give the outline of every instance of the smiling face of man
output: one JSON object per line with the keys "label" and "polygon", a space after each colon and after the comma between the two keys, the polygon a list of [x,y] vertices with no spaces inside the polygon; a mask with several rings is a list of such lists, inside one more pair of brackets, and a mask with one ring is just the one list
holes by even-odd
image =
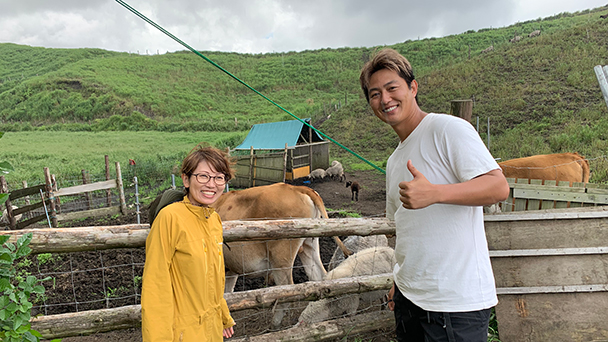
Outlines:
{"label": "smiling face of man", "polygon": [[404,125],[419,111],[416,103],[417,83],[414,79],[409,86],[404,79],[399,76],[397,72],[387,69],[382,69],[377,71],[370,77],[369,88],[369,103],[376,116],[397,130]]}

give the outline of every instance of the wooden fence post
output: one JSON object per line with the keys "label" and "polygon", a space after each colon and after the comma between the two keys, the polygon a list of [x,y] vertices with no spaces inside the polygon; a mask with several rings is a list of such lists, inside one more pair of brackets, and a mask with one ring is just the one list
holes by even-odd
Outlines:
{"label": "wooden fence post", "polygon": [[[92,206],[91,198],[88,192],[84,192],[84,195],[86,200],[87,206],[87,210],[90,210]],[[82,184],[89,184],[86,170],[82,169],[84,170],[81,170],[82,176]]]}
{"label": "wooden fence post", "polygon": [[[16,221],[13,215],[12,210],[12,205],[9,197],[6,201],[5,203],[7,212],[7,216],[9,220],[9,225],[11,230],[14,230],[16,227]],[[6,181],[4,176],[0,176],[0,192],[8,194],[8,185]]]}
{"label": "wooden fence post", "polygon": [[602,94],[607,106],[608,106],[608,66],[604,66],[598,65],[594,67],[594,70],[600,86]]}
{"label": "wooden fence post", "polygon": [[250,155],[249,174],[249,187],[253,187],[254,185],[254,178],[253,174],[254,170],[254,151],[253,146],[250,146]]}
{"label": "wooden fence post", "polygon": [[56,215],[56,205],[52,185],[50,173],[48,167],[44,167],[44,171],[46,187],[47,197],[49,201],[50,210],[49,215],[51,219],[51,224],[53,228],[58,228],[58,221]]}
{"label": "wooden fence post", "polygon": [[[287,161],[288,147],[288,143],[285,143],[284,157],[283,164],[283,183],[285,182],[286,178]],[[294,177],[292,174],[292,180]],[[292,172],[293,173],[293,169]]]}
{"label": "wooden fence post", "polygon": [[[105,155],[105,168],[106,180],[110,180],[110,175],[109,160],[109,156],[107,155]],[[111,199],[111,190],[107,188],[106,193],[107,199],[107,203],[108,207],[111,207],[112,202]]]}
{"label": "wooden fence post", "polygon": [[450,114],[464,119],[468,122],[471,122],[472,114],[473,104],[472,100],[468,99],[469,100],[453,100],[450,102],[451,104]]}
{"label": "wooden fence post", "polygon": [[[25,196],[24,200],[26,205],[30,205],[30,200],[29,195],[27,196]],[[22,185],[23,189],[27,188],[28,186],[27,181],[23,180],[25,181],[22,181]]]}
{"label": "wooden fence post", "polygon": [[313,141],[312,136],[313,132],[311,126],[309,126],[309,142],[308,140],[309,148],[309,173],[312,172],[313,168],[313,160],[312,141]]}
{"label": "wooden fence post", "polygon": [[116,178],[117,186],[119,194],[120,208],[122,214],[125,215],[127,212],[125,196],[124,191],[122,178],[120,165],[119,162],[115,162],[116,168]]}
{"label": "wooden fence post", "polygon": [[[51,179],[53,191],[56,193],[58,190],[55,174],[51,174]],[[61,213],[61,202],[59,197],[57,195],[56,200],[56,209],[58,213]]]}

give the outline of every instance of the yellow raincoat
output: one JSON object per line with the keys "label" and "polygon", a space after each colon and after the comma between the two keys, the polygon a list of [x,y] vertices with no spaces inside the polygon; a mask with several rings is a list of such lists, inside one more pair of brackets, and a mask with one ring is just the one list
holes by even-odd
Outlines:
{"label": "yellow raincoat", "polygon": [[143,277],[141,305],[142,309],[142,333],[144,342],[162,341],[173,342],[188,342],[223,341],[222,330],[235,325],[234,321],[230,315],[227,304],[223,296],[225,280],[223,249],[222,223],[219,215],[211,208],[205,208],[192,205],[186,195],[181,202],[173,203],[163,208],[155,218],[146,241],[146,258]]}

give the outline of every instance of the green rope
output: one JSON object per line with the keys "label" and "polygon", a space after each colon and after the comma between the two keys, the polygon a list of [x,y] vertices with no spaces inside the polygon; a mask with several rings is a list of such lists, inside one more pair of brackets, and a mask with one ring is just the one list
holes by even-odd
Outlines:
{"label": "green rope", "polygon": [[162,32],[191,51],[216,67],[240,83],[245,86],[271,103],[313,130],[342,148],[382,173],[386,174],[385,170],[377,166],[328,136],[303,120],[299,118],[249,85],[202,54],[154,22],[121,0],[115,0],[120,4],[136,15]]}

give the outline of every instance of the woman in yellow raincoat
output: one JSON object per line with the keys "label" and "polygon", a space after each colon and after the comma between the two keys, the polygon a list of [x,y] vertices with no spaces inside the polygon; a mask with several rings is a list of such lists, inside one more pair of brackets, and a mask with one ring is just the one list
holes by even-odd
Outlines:
{"label": "woman in yellow raincoat", "polygon": [[223,297],[225,278],[223,254],[223,245],[222,224],[219,216],[210,206],[221,196],[226,182],[232,178],[233,174],[228,157],[218,149],[198,145],[182,162],[181,172],[185,193],[182,200],[168,205],[161,209],[152,224],[151,229],[146,241],[146,259],[144,268],[141,300],[142,312],[142,334],[144,342],[186,342],[223,341],[223,337],[232,337],[234,321],[230,315],[226,301]]}

